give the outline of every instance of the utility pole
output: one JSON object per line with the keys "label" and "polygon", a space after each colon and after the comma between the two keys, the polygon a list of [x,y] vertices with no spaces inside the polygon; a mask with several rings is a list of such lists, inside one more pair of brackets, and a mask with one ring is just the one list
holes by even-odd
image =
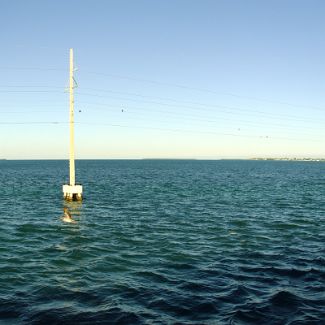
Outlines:
{"label": "utility pole", "polygon": [[70,177],[70,186],[74,186],[75,184],[75,168],[74,147],[74,79],[73,75],[74,71],[73,52],[73,49],[70,49],[70,64],[69,85],[69,97],[70,101],[69,105],[70,109],[70,155],[69,163]]}
{"label": "utility pole", "polygon": [[64,198],[69,201],[82,201],[82,185],[75,185],[75,161],[74,138],[74,88],[75,82],[73,74],[74,70],[73,49],[70,49],[70,58],[69,81],[69,116],[70,138],[70,144],[69,167],[69,184],[63,185]]}

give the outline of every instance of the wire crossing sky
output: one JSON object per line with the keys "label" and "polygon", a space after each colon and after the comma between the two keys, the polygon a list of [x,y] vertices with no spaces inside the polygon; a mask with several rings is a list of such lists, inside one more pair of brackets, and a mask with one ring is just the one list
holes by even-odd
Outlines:
{"label": "wire crossing sky", "polygon": [[75,90],[76,158],[114,158],[192,158],[205,159],[271,157],[325,157],[325,60],[324,20],[325,5],[324,1],[280,0],[269,1],[161,0],[111,1],[97,0],[69,1],[31,0],[27,1],[5,0],[0,3],[1,60],[0,65],[0,159],[66,159],[68,155],[69,133],[68,126],[69,114],[67,86],[69,73],[68,64],[69,48],[74,48],[76,66],[75,77],[78,86]]}

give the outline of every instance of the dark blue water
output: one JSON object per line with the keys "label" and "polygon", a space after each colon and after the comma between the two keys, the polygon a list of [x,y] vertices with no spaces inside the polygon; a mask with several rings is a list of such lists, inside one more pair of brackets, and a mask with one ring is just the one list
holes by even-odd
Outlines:
{"label": "dark blue water", "polygon": [[[149,161],[77,161],[77,178],[84,186],[84,199],[83,203],[65,203],[62,199],[61,186],[67,179],[68,164],[64,161],[0,161],[0,320],[5,324],[282,324],[324,324],[325,314],[325,163],[309,162],[215,161]],[[67,205],[78,222],[74,224],[61,223],[63,205]]]}

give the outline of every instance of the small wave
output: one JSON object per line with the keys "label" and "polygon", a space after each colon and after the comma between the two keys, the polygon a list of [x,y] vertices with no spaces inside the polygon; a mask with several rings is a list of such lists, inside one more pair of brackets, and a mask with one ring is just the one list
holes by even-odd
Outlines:
{"label": "small wave", "polygon": [[272,305],[287,309],[291,309],[292,307],[296,307],[300,304],[303,299],[296,295],[288,291],[283,290],[276,293],[272,296],[269,300]]}
{"label": "small wave", "polygon": [[324,277],[325,273],[325,272],[322,271],[314,268],[303,269],[293,268],[279,268],[271,266],[272,267],[248,267],[244,266],[240,268],[246,272],[258,274],[273,274],[281,276],[285,276],[293,278],[296,278],[308,276],[315,277],[315,278]]}
{"label": "small wave", "polygon": [[115,307],[107,310],[101,311],[88,311],[84,312],[76,310],[69,308],[62,308],[56,309],[54,308],[47,310],[35,312],[30,315],[24,319],[29,323],[38,324],[38,323],[47,324],[90,324],[94,323],[99,324],[107,323],[108,321],[112,324],[142,324],[141,318],[134,313],[120,309]]}

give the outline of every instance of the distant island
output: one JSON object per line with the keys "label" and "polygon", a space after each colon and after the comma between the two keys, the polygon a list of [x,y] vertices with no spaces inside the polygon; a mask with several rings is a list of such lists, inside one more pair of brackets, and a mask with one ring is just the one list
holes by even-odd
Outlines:
{"label": "distant island", "polygon": [[255,160],[272,161],[306,161],[317,162],[321,162],[325,161],[325,158],[252,158],[249,160]]}

